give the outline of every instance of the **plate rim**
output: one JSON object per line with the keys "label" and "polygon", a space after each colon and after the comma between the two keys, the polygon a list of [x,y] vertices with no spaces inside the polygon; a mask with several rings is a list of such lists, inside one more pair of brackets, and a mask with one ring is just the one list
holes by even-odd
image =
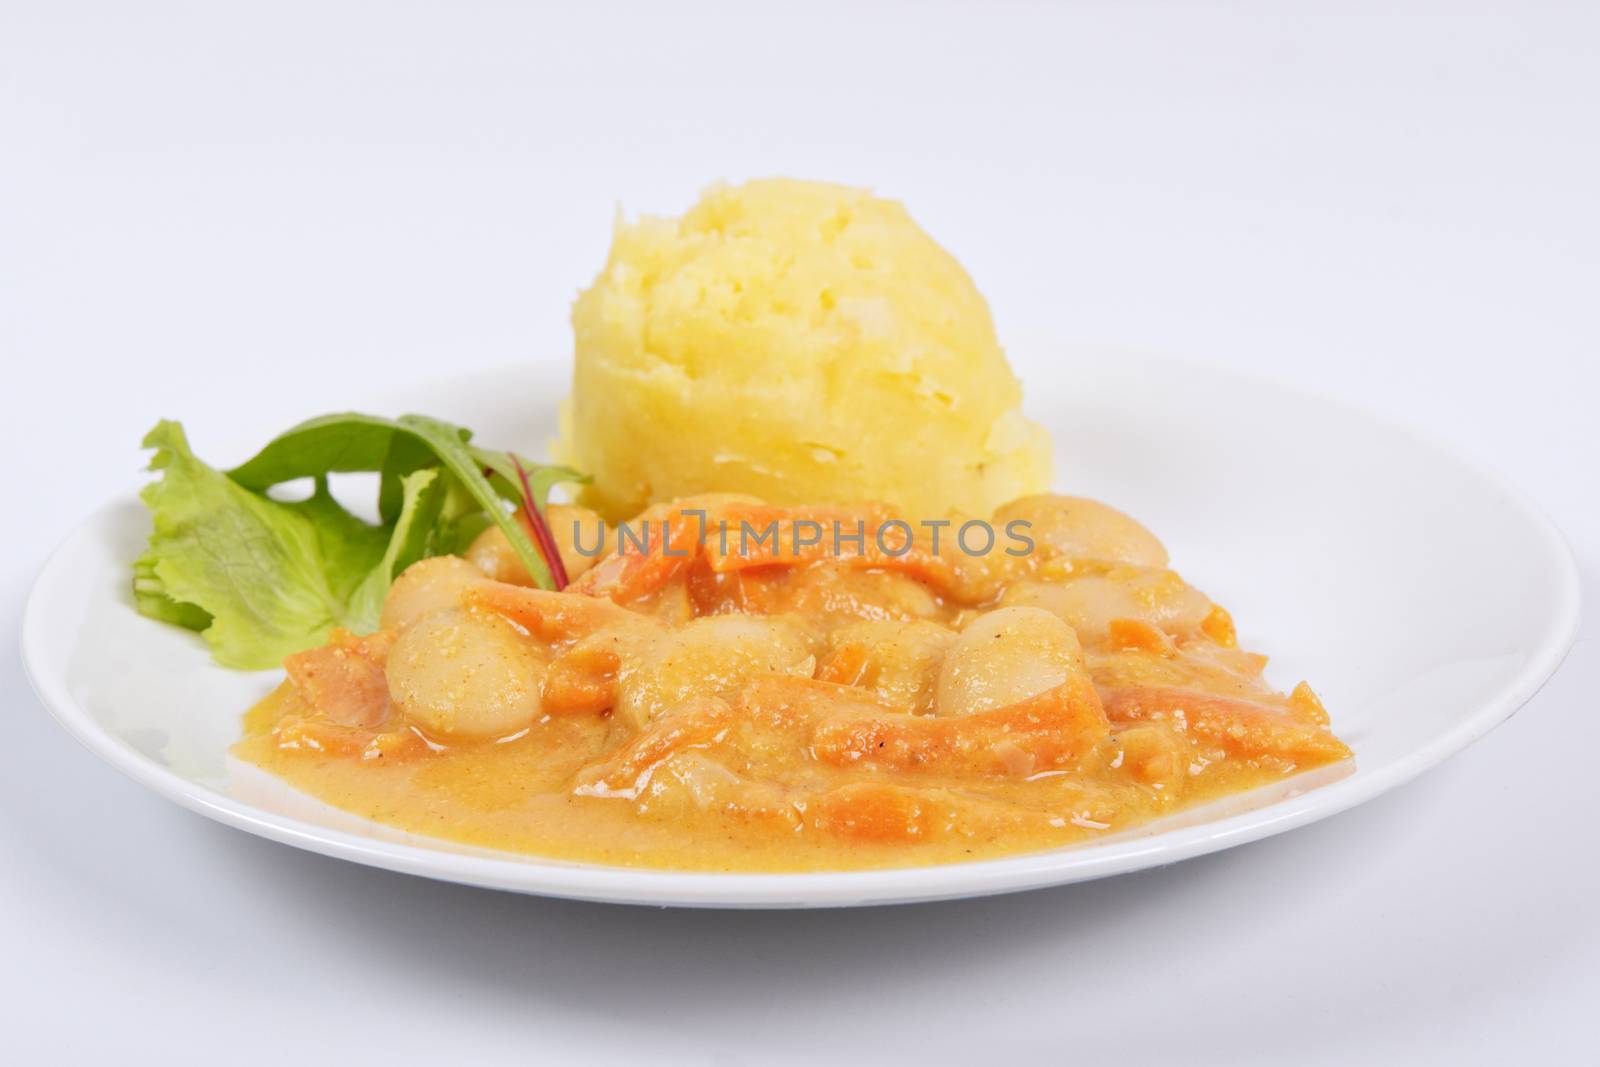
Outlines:
{"label": "plate rim", "polygon": [[711,908],[800,908],[884,905],[976,897],[1069,884],[1142,869],[1157,855],[1162,863],[1175,862],[1272,836],[1343,812],[1412,779],[1475,742],[1530,701],[1559,668],[1575,642],[1581,618],[1581,574],[1569,541],[1542,508],[1504,475],[1439,436],[1349,401],[1229,368],[1096,345],[1077,345],[1099,354],[1174,365],[1188,371],[1239,379],[1339,409],[1344,414],[1383,425],[1481,478],[1499,492],[1544,543],[1560,574],[1560,595],[1533,650],[1511,678],[1448,729],[1384,768],[1347,777],[1261,808],[1190,826],[1125,839],[962,863],[854,871],[766,873],[673,871],[560,861],[536,856],[482,856],[369,837],[264,810],[176,774],[102,728],[73,698],[64,680],[46,669],[44,603],[73,550],[137,497],[124,493],[94,510],[50,553],[32,584],[23,613],[20,644],[24,672],[40,701],[64,730],[92,753],[140,785],[190,811],[265,839],[369,866],[448,882],[550,897],[636,905]]}

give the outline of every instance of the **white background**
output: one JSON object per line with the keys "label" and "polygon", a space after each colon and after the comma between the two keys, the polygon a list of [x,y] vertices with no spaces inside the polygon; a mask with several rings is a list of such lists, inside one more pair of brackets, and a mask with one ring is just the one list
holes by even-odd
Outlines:
{"label": "white background", "polygon": [[[297,852],[225,829],[145,793],[74,746],[28,692],[14,648],[23,595],[43,556],[88,510],[140,483],[137,438],[160,415],[185,418],[197,445],[269,432],[387,382],[530,359],[565,360],[569,301],[601,263],[615,210],[680,211],[707,181],[787,173],[869,185],[900,200],[964,261],[992,301],[1002,331],[1114,342],[1242,368],[1357,401],[1447,437],[1529,490],[1572,538],[1594,604],[1600,533],[1595,483],[1600,293],[1600,7],[1505,3],[1498,6],[1122,4],[796,8],[783,15],[665,3],[540,14],[527,4],[77,5],[0,3],[0,343],[6,472],[0,673],[0,1057],[20,1063],[57,1058],[363,1062],[391,1041],[420,1059],[748,1064],[820,1062],[1353,1062],[1595,1062],[1600,977],[1596,625],[1588,622],[1564,670],[1515,720],[1421,781],[1357,811],[1274,840],[1142,875],[1007,898],[883,910],[793,914],[678,913],[543,901],[428,883]],[[1025,379],[1053,373],[1016,352]]]}

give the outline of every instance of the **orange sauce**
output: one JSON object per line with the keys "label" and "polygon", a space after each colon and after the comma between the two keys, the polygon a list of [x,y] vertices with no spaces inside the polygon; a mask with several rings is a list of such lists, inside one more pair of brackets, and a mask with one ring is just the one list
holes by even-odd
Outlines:
{"label": "orange sauce", "polygon": [[[290,658],[290,680],[250,712],[236,754],[337,808],[409,831],[482,847],[577,861],[710,872],[839,870],[956,862],[1076,844],[1348,758],[1309,685],[1283,696],[1262,680],[1263,658],[1237,649],[1231,617],[1166,568],[1164,550],[1075,501],[1066,530],[1044,529],[1037,554],[976,562],[951,556],[765,559],[750,567],[703,552],[681,559],[610,557],[561,595],[473,579],[449,610],[511,628],[543,675],[537,716],[504,737],[447,736],[406,714],[413,690],[398,684],[390,658],[404,648],[404,626]],[[770,664],[731,659],[707,618],[745,617],[783,628]],[[1032,670],[1043,670],[1043,690],[1010,693]]]}

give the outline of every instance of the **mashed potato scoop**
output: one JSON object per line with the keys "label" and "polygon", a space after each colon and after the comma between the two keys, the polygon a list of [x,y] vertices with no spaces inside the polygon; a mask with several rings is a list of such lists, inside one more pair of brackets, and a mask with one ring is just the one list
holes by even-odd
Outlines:
{"label": "mashed potato scoop", "polygon": [[681,219],[649,218],[617,225],[608,262],[573,311],[576,344],[573,392],[563,414],[562,456],[594,477],[584,501],[613,520],[632,515],[650,503],[711,491],[750,493],[779,504],[886,501],[921,519],[957,512],[985,516],[1003,502],[1048,488],[1052,476],[1047,433],[1020,413],[1021,389],[998,342],[987,305],[959,263],[920,229],[900,204],[845,187],[786,179],[713,188]]}

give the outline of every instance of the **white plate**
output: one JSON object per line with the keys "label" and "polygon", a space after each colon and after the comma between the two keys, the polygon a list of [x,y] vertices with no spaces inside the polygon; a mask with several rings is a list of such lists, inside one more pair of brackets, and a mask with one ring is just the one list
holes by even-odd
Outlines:
{"label": "white plate", "polygon": [[[241,674],[213,667],[197,637],[134,614],[127,570],[148,530],[143,511],[131,496],[101,510],[57,551],[38,578],[23,621],[23,657],[39,695],[66,729],[102,758],[161,795],[229,825],[330,856],[451,881],[538,894],[620,902],[713,907],[811,907],[932,900],[1057,885],[1164,864],[1283,832],[1370,799],[1438,763],[1513,714],[1554,671],[1574,638],[1579,612],[1577,568],[1558,531],[1519,493],[1441,446],[1351,408],[1217,370],[1112,352],[1056,347],[1053,383],[1030,383],[1030,410],[1055,433],[1060,485],[1127,509],[1157,531],[1185,576],[1234,612],[1245,646],[1273,655],[1269,676],[1283,686],[1308,677],[1332,711],[1335,729],[1357,753],[1354,772],[1301,779],[1092,844],[971,864],[868,872],[769,875],[674,873],[556,862],[460,846],[398,831],[334,810],[227,756],[243,710],[277,682],[277,673]],[[393,398],[393,408],[439,414],[477,428],[482,440],[539,451],[551,435],[553,404],[565,381],[527,368],[429,383]],[[227,452],[206,441],[195,442],[203,455],[225,463],[244,458],[259,439]]]}

